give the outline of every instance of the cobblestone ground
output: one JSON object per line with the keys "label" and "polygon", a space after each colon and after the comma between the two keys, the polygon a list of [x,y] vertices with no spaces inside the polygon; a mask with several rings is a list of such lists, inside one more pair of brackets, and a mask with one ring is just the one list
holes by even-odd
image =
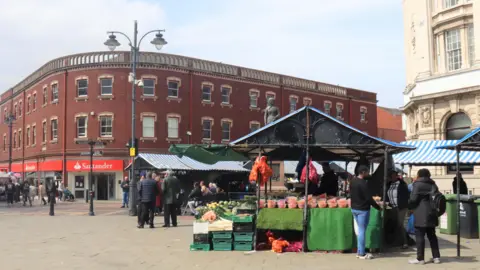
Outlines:
{"label": "cobblestone ground", "polygon": [[[140,230],[135,228],[136,219],[126,215],[127,210],[119,208],[119,203],[95,203],[96,216],[92,217],[88,216],[88,206],[84,203],[58,203],[55,217],[48,216],[48,207],[39,206],[6,208],[4,202],[0,202],[0,228],[2,244],[0,248],[0,269],[88,269],[92,270],[103,269],[222,269],[226,270],[241,269],[263,269],[267,270],[298,269],[417,269],[418,267],[430,269],[480,269],[480,240],[462,240],[462,259],[455,259],[455,238],[441,235],[441,249],[444,263],[440,265],[412,266],[405,262],[415,254],[413,250],[402,252],[395,250],[385,254],[378,254],[373,261],[360,261],[351,254],[322,254],[318,253],[276,254],[269,252],[246,253],[242,252],[189,252],[189,245],[192,240],[192,217],[181,217],[179,228],[162,229],[163,221],[160,217],[155,222],[158,228]],[[430,251],[426,250],[427,258]]]}

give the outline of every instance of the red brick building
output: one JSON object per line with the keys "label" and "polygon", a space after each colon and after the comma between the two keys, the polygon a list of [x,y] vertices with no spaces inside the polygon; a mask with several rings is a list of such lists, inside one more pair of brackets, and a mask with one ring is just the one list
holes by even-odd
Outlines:
{"label": "red brick building", "polygon": [[[88,146],[76,143],[90,139],[106,141],[106,145],[93,164],[95,173],[94,182],[98,187],[99,200],[119,197],[118,183],[128,159],[126,144],[131,136],[131,84],[128,79],[131,68],[129,52],[95,52],[62,57],[49,62],[1,95],[0,108],[3,117],[10,114],[16,115],[12,133],[12,171],[26,174],[26,178],[39,179],[49,176],[63,177],[65,184],[74,189],[77,197],[82,197],[87,181],[89,166],[88,158],[80,153],[88,151]],[[244,135],[263,124],[263,112],[268,97],[274,97],[282,115],[301,107],[307,102],[372,135],[377,135],[376,94],[308,80],[214,62],[174,55],[155,53],[141,53],[136,79],[143,79],[144,88],[137,87],[136,128],[140,152],[166,152],[170,143],[225,143]],[[3,147],[0,151],[0,167],[8,169],[9,135],[8,125],[4,124],[0,126],[0,133],[3,137]]]}
{"label": "red brick building", "polygon": [[398,109],[394,109],[381,107],[377,107],[377,115],[378,129],[377,136],[381,138],[396,142],[401,142],[406,140],[406,134],[402,127],[402,112]]}

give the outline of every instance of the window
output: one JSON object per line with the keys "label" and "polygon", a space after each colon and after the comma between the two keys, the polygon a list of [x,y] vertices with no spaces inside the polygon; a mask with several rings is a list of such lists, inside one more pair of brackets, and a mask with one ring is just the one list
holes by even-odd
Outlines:
{"label": "window", "polygon": [[37,95],[35,92],[33,95],[32,110],[36,110],[36,107]]}
{"label": "window", "polygon": [[307,97],[306,96],[303,100],[304,107],[305,106],[311,106],[312,104],[312,99]]}
{"label": "window", "polygon": [[444,8],[449,8],[454,6],[458,4],[459,0],[444,0]]}
{"label": "window", "polygon": [[153,138],[155,135],[154,129],[155,121],[155,117],[153,116],[144,116],[142,120],[143,128],[143,134],[142,136],[146,138]]}
{"label": "window", "polygon": [[169,80],[167,84],[168,84],[168,97],[178,98],[179,96],[179,88],[180,82],[175,80]]}
{"label": "window", "polygon": [[469,24],[467,30],[468,46],[469,56],[469,60],[470,66],[473,66],[475,61],[475,47],[474,32],[474,28],[473,24]]}
{"label": "window", "polygon": [[27,99],[26,112],[29,113],[31,108],[31,96],[28,96]]}
{"label": "window", "polygon": [[271,92],[267,92],[266,95],[266,100],[268,101],[270,99],[274,99],[275,101],[276,95],[275,97],[275,93]]}
{"label": "window", "polygon": [[113,117],[111,116],[100,116],[100,137],[112,137],[113,131]]}
{"label": "window", "polygon": [[207,140],[211,140],[211,132],[213,121],[210,119],[203,119],[202,122],[202,138]]}
{"label": "window", "polygon": [[20,131],[22,130],[18,131],[18,148],[21,148],[22,146],[22,131]]}
{"label": "window", "polygon": [[249,96],[250,94],[250,107],[253,108],[257,108],[258,106],[258,100],[259,92],[254,91],[250,91]]}
{"label": "window", "polygon": [[43,105],[44,107],[47,103],[48,99],[48,94],[46,86],[43,90]]}
{"label": "window", "polygon": [[260,129],[260,123],[255,121],[251,121],[253,122],[250,122],[250,132],[253,132],[259,129]]}
{"label": "window", "polygon": [[[454,114],[449,117],[446,123],[445,129],[446,135],[446,140],[458,140],[462,138],[466,135],[471,131],[472,122],[468,115],[462,112]],[[473,165],[460,165],[460,171],[462,172],[473,173]],[[456,173],[456,165],[446,167],[449,174]]]}
{"label": "window", "polygon": [[206,84],[202,84],[202,101],[211,102],[212,100],[211,101],[212,87],[213,89],[212,85]]}
{"label": "window", "polygon": [[155,79],[149,79],[145,78],[144,80],[143,78],[143,85],[144,83],[143,90],[143,95],[146,96],[154,96],[155,94]]}
{"label": "window", "polygon": [[363,107],[361,107],[360,110],[360,121],[361,123],[365,123],[367,120],[366,116],[367,112],[367,108]]}
{"label": "window", "polygon": [[16,119],[18,112],[17,104],[14,104],[14,116]]}
{"label": "window", "polygon": [[3,136],[3,151],[6,151],[7,138],[5,133]]}
{"label": "window", "polygon": [[231,125],[232,125],[231,121],[224,120],[223,122],[222,120],[222,141],[230,141],[231,129]]}
{"label": "window", "polygon": [[230,104],[230,100],[231,88],[226,86],[222,86],[221,89],[221,99],[223,104]]}
{"label": "window", "polygon": [[22,115],[22,102],[19,102],[18,111],[18,116],[21,117]]}
{"label": "window", "polygon": [[30,134],[30,127],[27,127],[26,132],[27,133],[26,136],[26,145],[29,146],[31,141],[29,140],[31,139]]}
{"label": "window", "polygon": [[460,29],[454,29],[445,32],[446,51],[447,55],[447,66],[449,71],[456,70],[460,69],[462,65],[461,38],[460,33]]}
{"label": "window", "polygon": [[47,124],[45,120],[42,124],[42,142],[45,143],[47,139]]}
{"label": "window", "polygon": [[16,132],[13,132],[13,148],[16,148],[17,142],[16,144],[17,141]]}
{"label": "window", "polygon": [[178,138],[179,136],[179,118],[177,117],[169,117],[167,118],[168,132],[168,138]]}
{"label": "window", "polygon": [[326,114],[330,114],[331,110],[331,102],[327,101],[325,101],[324,104],[324,111]]}
{"label": "window", "polygon": [[76,121],[77,123],[77,138],[85,138],[87,135],[87,117],[85,116],[80,116],[82,117],[77,117]]}
{"label": "window", "polygon": [[32,144],[35,145],[36,143],[36,126],[34,126],[36,125],[32,126]]}
{"label": "window", "polygon": [[289,100],[290,108],[290,112],[294,112],[296,109],[298,98],[299,97],[294,96],[290,96]]}
{"label": "window", "polygon": [[52,102],[58,102],[58,84],[52,84],[51,88],[52,92],[52,96],[51,97]]}
{"label": "window", "polygon": [[342,103],[338,103],[336,104],[336,108],[337,116],[336,114],[337,119],[342,119],[343,121],[343,105]]}
{"label": "window", "polygon": [[77,97],[84,97],[88,96],[88,80],[86,79],[80,79],[78,80],[77,81]]}
{"label": "window", "polygon": [[56,141],[54,140],[58,140],[58,120],[56,119],[52,119],[51,122],[51,140]]}
{"label": "window", "polygon": [[102,95],[112,95],[113,93],[113,79],[111,78],[101,78],[100,81],[101,92],[99,93]]}

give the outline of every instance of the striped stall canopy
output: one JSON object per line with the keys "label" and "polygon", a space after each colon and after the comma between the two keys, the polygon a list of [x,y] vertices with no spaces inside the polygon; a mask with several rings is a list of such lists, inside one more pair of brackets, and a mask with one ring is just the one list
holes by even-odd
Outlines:
{"label": "striped stall canopy", "polygon": [[[456,164],[456,150],[437,149],[437,147],[446,147],[454,145],[459,141],[455,140],[432,140],[430,141],[411,141],[403,142],[400,144],[416,147],[416,150],[400,153],[393,156],[395,164],[414,165],[441,165]],[[460,151],[460,164],[480,164],[480,152],[466,151]]]}

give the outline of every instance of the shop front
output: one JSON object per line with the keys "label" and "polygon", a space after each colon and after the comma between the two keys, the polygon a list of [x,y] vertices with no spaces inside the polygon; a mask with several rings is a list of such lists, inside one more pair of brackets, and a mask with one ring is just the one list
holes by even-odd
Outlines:
{"label": "shop front", "polygon": [[95,199],[100,200],[117,200],[122,198],[122,193],[118,183],[123,179],[124,160],[94,160],[92,166],[89,160],[68,160],[66,164],[68,183],[68,187],[74,195],[76,199],[85,199],[90,186],[89,175],[91,168],[93,172],[91,187],[95,195]]}
{"label": "shop front", "polygon": [[21,163],[12,163],[12,172],[19,173],[28,181],[32,184],[37,184],[43,181],[48,177],[54,178],[54,179],[59,182],[63,179],[61,177],[63,168],[63,164],[62,160],[47,160],[43,161],[25,161]]}

